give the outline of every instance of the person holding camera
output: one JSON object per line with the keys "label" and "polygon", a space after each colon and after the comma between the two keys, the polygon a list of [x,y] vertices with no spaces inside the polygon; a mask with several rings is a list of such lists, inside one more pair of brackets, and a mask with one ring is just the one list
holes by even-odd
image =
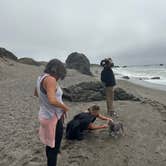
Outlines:
{"label": "person holding camera", "polygon": [[102,72],[101,73],[101,80],[104,84],[106,88],[105,87],[106,95],[107,111],[108,114],[112,116],[116,115],[115,111],[114,110],[113,104],[114,98],[114,87],[116,84],[115,78],[112,68],[114,65],[114,64],[111,58],[107,58],[103,60],[102,60],[100,64],[103,68]]}

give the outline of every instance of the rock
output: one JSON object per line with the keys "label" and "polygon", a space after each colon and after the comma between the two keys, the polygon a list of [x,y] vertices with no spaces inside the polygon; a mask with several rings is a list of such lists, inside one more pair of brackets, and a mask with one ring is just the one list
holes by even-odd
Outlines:
{"label": "rock", "polygon": [[123,76],[122,78],[126,79],[130,79],[130,77],[128,76]]}
{"label": "rock", "polygon": [[120,66],[119,65],[115,65],[114,68],[120,68]]}
{"label": "rock", "polygon": [[160,77],[151,77],[151,79],[160,79]]}
{"label": "rock", "polygon": [[[98,101],[105,100],[105,88],[101,82],[83,82],[81,83],[67,87],[68,88],[63,88],[63,95],[64,99],[75,102],[83,102]],[[115,89],[114,98],[116,100],[127,100],[140,101],[140,99],[136,98],[134,95],[130,94],[129,94],[122,89],[121,88],[117,88]]]}
{"label": "rock", "polygon": [[126,91],[121,88],[117,87],[115,90],[114,95],[114,100],[129,100],[136,101],[140,101],[140,99],[136,97],[132,94],[127,93]]}
{"label": "rock", "polygon": [[99,82],[84,82],[74,85],[71,86],[67,88],[63,88],[63,97],[68,100],[71,101],[75,101],[79,102],[84,101],[98,101],[103,100],[105,95],[104,94],[104,89],[103,85]]}
{"label": "rock", "polygon": [[71,53],[66,60],[66,67],[71,69],[75,69],[79,71],[79,72],[83,74],[92,75],[91,71],[90,70],[90,63],[88,59],[85,55],[80,53],[74,52],[75,53]]}
{"label": "rock", "polygon": [[34,60],[31,58],[24,57],[26,58],[22,58],[18,59],[18,62],[25,64],[31,65],[40,66],[41,65],[40,62],[38,62]]}
{"label": "rock", "polygon": [[0,48],[0,56],[1,58],[5,58],[12,59],[12,60],[17,61],[17,57],[11,52],[7,50],[4,48]]}

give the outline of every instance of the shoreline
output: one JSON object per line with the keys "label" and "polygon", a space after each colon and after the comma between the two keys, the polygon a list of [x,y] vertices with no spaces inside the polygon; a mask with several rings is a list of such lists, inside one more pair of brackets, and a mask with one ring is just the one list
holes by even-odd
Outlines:
{"label": "shoreline", "polygon": [[166,91],[166,86],[164,85],[154,83],[145,81],[145,80],[131,79],[127,80],[122,78],[122,79],[117,78],[120,80],[128,81],[134,84],[149,88],[157,90]]}
{"label": "shoreline", "polygon": [[124,80],[119,79],[118,81],[117,79],[117,86],[121,87],[122,88],[130,93],[139,97],[147,98],[153,100],[155,100],[163,104],[165,104],[166,98],[166,92],[164,89],[164,91],[160,89],[155,88],[152,86],[146,86],[143,84],[138,84],[137,82],[133,81],[126,80],[122,79]]}

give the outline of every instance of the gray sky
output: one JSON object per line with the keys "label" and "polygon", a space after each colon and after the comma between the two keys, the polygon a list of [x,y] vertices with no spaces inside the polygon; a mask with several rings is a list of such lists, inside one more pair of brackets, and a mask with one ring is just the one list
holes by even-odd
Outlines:
{"label": "gray sky", "polygon": [[[83,53],[88,57],[91,63],[99,63],[100,60],[105,57],[112,57],[116,64],[134,64],[157,63],[166,63],[166,9],[166,0],[0,0],[0,4],[1,8],[0,13],[0,47],[4,47],[14,53],[19,57],[31,57],[37,60],[49,60],[52,58],[58,58],[64,61],[70,53],[75,51]],[[160,54],[155,50],[159,50]]]}

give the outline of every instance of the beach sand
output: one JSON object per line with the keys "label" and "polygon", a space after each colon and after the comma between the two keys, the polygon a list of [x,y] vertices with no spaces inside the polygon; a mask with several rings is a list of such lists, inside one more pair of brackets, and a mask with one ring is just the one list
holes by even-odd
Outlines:
{"label": "beach sand", "polygon": [[[126,81],[118,81],[118,86],[142,99],[140,102],[128,101],[114,101],[115,109],[120,116],[114,120],[123,122],[125,131],[125,135],[116,139],[109,136],[107,128],[105,129],[87,132],[85,139],[81,141],[67,141],[64,137],[62,143],[62,153],[58,160],[58,166],[88,166],[92,165],[99,166],[166,166],[166,119],[166,92],[152,89],[133,84]],[[44,68],[43,66],[39,67],[17,63],[13,61],[0,59],[0,140],[0,166],[45,166],[46,164],[45,149],[39,140],[37,132],[39,126],[38,119],[38,115],[39,105],[38,100],[33,94],[37,76],[42,72]],[[105,101],[100,101],[98,102],[90,102],[86,103],[82,102],[66,102],[70,108],[67,121],[71,119],[76,114],[85,109],[89,106],[95,103],[101,107],[101,113],[106,115],[106,105]],[[66,79],[60,82],[63,87],[65,87],[84,81],[94,81],[98,78],[82,75],[74,70],[69,70]],[[106,122],[97,120],[96,123],[104,123]]]}

